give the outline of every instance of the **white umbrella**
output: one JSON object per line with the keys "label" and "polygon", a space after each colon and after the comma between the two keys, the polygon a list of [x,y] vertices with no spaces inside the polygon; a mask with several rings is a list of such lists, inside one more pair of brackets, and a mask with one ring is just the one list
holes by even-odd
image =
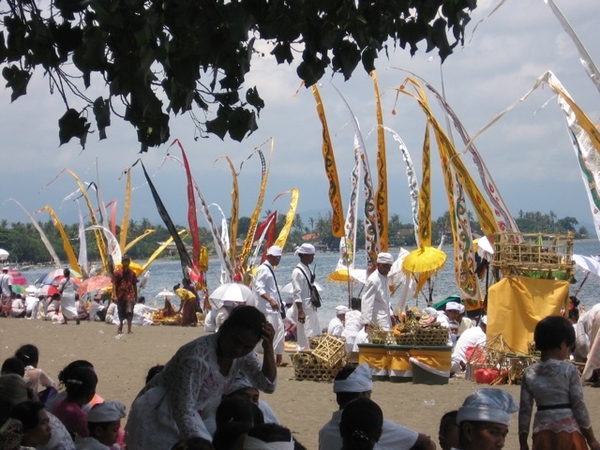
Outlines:
{"label": "white umbrella", "polygon": [[254,293],[250,288],[243,284],[239,283],[225,283],[216,288],[208,297],[217,308],[221,308],[225,302],[244,303],[254,300]]}
{"label": "white umbrella", "polygon": [[597,257],[574,254],[573,256],[573,260],[577,266],[600,277],[600,259]]}
{"label": "white umbrella", "polygon": [[163,297],[167,298],[170,297],[175,297],[178,295],[171,291],[170,291],[166,288],[162,290],[162,291],[155,295],[155,297]]}
{"label": "white umbrella", "polygon": [[3,249],[0,248],[0,261],[3,261],[7,259],[10,254],[7,250]]}

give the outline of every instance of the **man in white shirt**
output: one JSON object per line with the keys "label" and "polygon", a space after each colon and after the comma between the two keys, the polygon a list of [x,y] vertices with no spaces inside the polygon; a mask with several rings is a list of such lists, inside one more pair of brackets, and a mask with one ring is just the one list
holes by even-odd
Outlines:
{"label": "man in white shirt", "polygon": [[259,266],[254,283],[256,307],[264,314],[267,320],[275,328],[275,335],[273,339],[273,346],[276,357],[276,364],[281,367],[289,366],[289,364],[283,361],[283,356],[285,341],[285,335],[283,323],[283,317],[285,317],[285,308],[280,295],[274,272],[275,267],[279,264],[282,254],[282,248],[276,245],[267,248],[267,254],[266,261]]}
{"label": "man in white shirt", "polygon": [[439,313],[436,320],[443,326],[449,329],[449,333],[448,338],[447,345],[452,346],[454,342],[452,338],[453,332],[452,334],[450,323],[453,322],[459,323],[460,309],[460,304],[456,302],[451,301],[446,304],[444,313]]}
{"label": "man in white shirt", "polygon": [[14,300],[12,302],[10,314],[11,317],[20,318],[24,317],[26,312],[25,305],[23,301],[22,297],[19,293]]}
{"label": "man in white shirt", "polygon": [[328,325],[327,334],[334,336],[342,336],[344,329],[344,324],[345,316],[348,311],[347,307],[343,305],[339,305],[335,307],[336,317],[331,320]]}
{"label": "man in white shirt", "polygon": [[301,351],[309,348],[308,337],[321,335],[321,328],[316,307],[312,305],[311,298],[311,290],[312,272],[309,266],[314,261],[315,247],[311,244],[304,243],[298,248],[295,253],[300,258],[300,262],[293,270],[291,275],[293,292],[294,307],[294,312],[293,316],[297,319],[297,350]]}
{"label": "man in white shirt", "polygon": [[2,268],[2,274],[0,274],[0,315],[8,318],[12,305],[12,295],[11,278],[8,272],[9,268],[6,266]]}
{"label": "man in white shirt", "polygon": [[470,347],[482,346],[486,344],[487,316],[483,316],[479,321],[479,325],[465,330],[459,338],[452,353],[452,364],[451,373],[465,372],[467,360],[466,353]]}
{"label": "man in white shirt", "polygon": [[[370,398],[373,386],[371,372],[367,364],[363,364],[355,368],[349,365],[342,368],[335,378],[333,388],[340,409],[334,412],[332,418],[319,432],[319,450],[330,450],[342,448],[342,441],[339,426],[343,409],[349,402],[357,398]],[[375,450],[384,450],[435,449],[435,445],[428,436],[406,428],[388,420],[384,420],[380,439],[375,446]]]}
{"label": "man in white shirt", "polygon": [[27,293],[25,299],[26,317],[28,318],[37,319],[39,310],[40,298],[36,297],[33,293]]}
{"label": "man in white shirt", "polygon": [[390,330],[392,326],[390,308],[390,294],[388,281],[387,277],[394,261],[390,253],[383,252],[378,254],[377,259],[377,268],[367,279],[361,305],[362,317],[362,324],[368,327],[373,323],[383,330]]}

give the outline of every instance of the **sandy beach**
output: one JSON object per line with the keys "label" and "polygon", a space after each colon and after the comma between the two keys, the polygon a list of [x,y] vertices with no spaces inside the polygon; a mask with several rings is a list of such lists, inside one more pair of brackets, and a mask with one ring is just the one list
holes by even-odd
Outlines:
{"label": "sandy beach", "polygon": [[[66,325],[56,325],[42,320],[10,319],[0,319],[0,356],[2,360],[13,355],[15,350],[21,345],[31,343],[40,349],[40,367],[56,381],[59,371],[70,362],[76,359],[87,359],[94,365],[99,378],[97,392],[107,400],[120,400],[129,407],[137,393],[143,386],[146,373],[151,366],[166,363],[180,346],[203,334],[203,328],[186,328],[171,326],[134,327],[133,334],[116,339],[116,326],[99,323],[83,322],[78,326],[73,323]],[[408,383],[375,382],[372,399],[382,407],[386,418],[434,437],[436,444],[439,418],[446,412],[459,406],[467,395],[483,386],[461,379],[451,379],[448,385],[432,386]],[[318,431],[337,408],[332,390],[332,383],[294,380],[294,371],[292,367],[279,370],[277,391],[272,395],[260,395],[273,409],[283,425],[291,429],[299,441],[309,449],[317,449]],[[600,431],[598,420],[600,409],[600,389],[585,386],[584,393],[597,435]],[[506,449],[518,449],[516,414],[506,444]],[[500,386],[516,397],[518,402],[519,386]]]}

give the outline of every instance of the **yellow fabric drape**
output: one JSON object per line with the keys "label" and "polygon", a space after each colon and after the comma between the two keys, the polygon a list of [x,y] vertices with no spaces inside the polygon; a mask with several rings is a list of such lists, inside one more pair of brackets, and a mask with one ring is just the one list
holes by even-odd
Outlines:
{"label": "yellow fabric drape", "polygon": [[286,215],[286,221],[277,238],[274,244],[279,246],[283,249],[284,248],[295,217],[299,198],[299,192],[297,188],[293,188],[290,190],[282,193],[277,196],[274,200],[274,202],[280,197],[288,193],[291,193],[291,200],[289,209]]}
{"label": "yellow fabric drape", "polygon": [[323,104],[316,83],[312,87],[312,92],[317,104],[317,113],[322,125],[322,151],[326,174],[329,182],[329,198],[332,209],[332,232],[333,236],[340,238],[345,236],[344,223],[344,216],[339,181],[333,148],[331,141]]}
{"label": "yellow fabric drape", "polygon": [[83,273],[81,269],[77,258],[70,243],[69,239],[62,225],[54,211],[48,204],[38,211],[39,212],[47,211],[52,218],[53,222],[59,233],[61,237],[63,243],[63,247],[66,253],[69,262],[69,266],[74,269],[78,271],[79,273]]}
{"label": "yellow fabric drape", "polygon": [[389,369],[397,371],[407,371],[412,370],[409,360],[410,354],[408,350],[388,350],[389,362]]}
{"label": "yellow fabric drape", "polygon": [[449,371],[451,368],[451,350],[441,350],[419,349],[410,349],[410,356],[416,359],[420,362],[434,369],[444,371]]}
{"label": "yellow fabric drape", "polygon": [[378,147],[377,160],[378,184],[376,194],[376,202],[379,231],[379,241],[381,251],[388,252],[388,200],[387,177],[387,170],[385,134],[379,87],[375,69],[370,74],[373,80],[374,86],[376,107],[377,129],[377,149]]}
{"label": "yellow fabric drape", "polygon": [[[422,165],[422,181],[419,193],[418,230],[419,244],[421,248],[430,247],[431,243],[432,223],[431,218],[431,194],[430,190],[431,186],[431,175],[430,140],[430,135],[429,124],[426,124],[425,133],[423,142]],[[422,273],[418,275],[414,296],[416,298],[425,285],[425,284],[430,277],[430,273]]]}
{"label": "yellow fabric drape", "polygon": [[385,369],[389,368],[390,364],[390,357],[387,350],[384,346],[378,347],[366,347],[362,346],[364,347],[360,347],[359,354],[359,364],[366,362],[370,367],[380,369]]}
{"label": "yellow fabric drape", "polygon": [[128,229],[130,213],[131,203],[131,171],[128,168],[126,177],[125,200],[124,212],[121,224],[121,227],[119,237],[120,241],[119,242],[120,247],[123,253],[126,253],[126,245]]}
{"label": "yellow fabric drape", "polygon": [[490,287],[488,291],[488,316],[487,335],[489,340],[500,334],[504,341],[512,350],[527,354],[529,342],[533,341],[533,332],[536,325],[543,318],[550,315],[558,315],[569,294],[569,281],[538,279],[519,277],[507,277]]}

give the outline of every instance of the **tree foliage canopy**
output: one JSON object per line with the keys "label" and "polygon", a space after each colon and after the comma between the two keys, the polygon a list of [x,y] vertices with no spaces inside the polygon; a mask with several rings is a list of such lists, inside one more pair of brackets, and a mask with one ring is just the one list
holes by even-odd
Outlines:
{"label": "tree foliage canopy", "polygon": [[[13,101],[25,94],[34,70],[42,70],[49,79],[51,91],[59,91],[67,110],[59,121],[59,136],[61,145],[76,136],[83,147],[91,125],[87,118],[93,115],[100,139],[104,139],[113,114],[119,115],[135,127],[142,152],[169,140],[169,116],[190,112],[200,134],[211,133],[240,141],[257,128],[257,118],[264,104],[256,88],[244,86],[245,76],[250,70],[256,40],[267,41],[278,64],[298,61],[297,74],[309,86],[317,82],[328,68],[349,78],[359,63],[369,72],[374,69],[376,58],[383,52],[387,55],[389,42],[414,54],[422,41],[426,52],[437,49],[443,61],[464,38],[464,29],[477,0],[4,0],[0,29],[0,65]],[[104,93],[95,99],[86,97],[85,90],[92,84]]]}

